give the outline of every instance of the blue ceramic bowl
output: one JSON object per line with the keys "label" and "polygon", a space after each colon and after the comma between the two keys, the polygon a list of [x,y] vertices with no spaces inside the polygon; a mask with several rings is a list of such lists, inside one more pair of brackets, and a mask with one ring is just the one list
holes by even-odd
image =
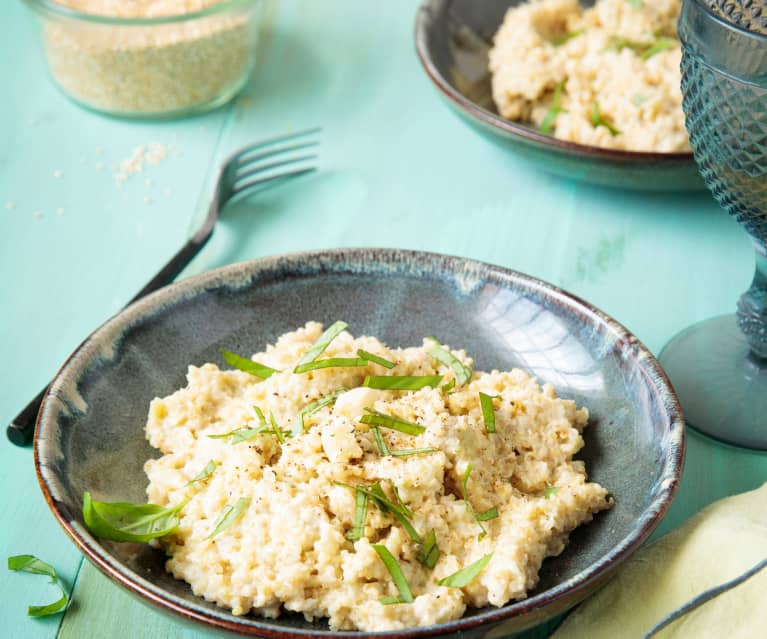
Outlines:
{"label": "blue ceramic bowl", "polygon": [[[691,152],[667,153],[622,151],[568,142],[540,133],[536,128],[504,119],[498,114],[492,99],[487,57],[492,40],[508,8],[519,4],[524,0],[423,0],[417,14],[415,36],[417,53],[428,76],[448,103],[465,122],[490,141],[524,157],[544,170],[568,178],[616,188],[652,191],[694,191],[706,189]],[[583,0],[583,4],[593,4],[593,0]]]}
{"label": "blue ceramic bowl", "polygon": [[147,480],[142,469],[145,460],[158,454],[146,442],[143,430],[150,400],[183,386],[188,365],[216,361],[222,346],[238,352],[255,352],[284,333],[312,319],[327,323],[344,318],[355,334],[374,334],[392,346],[414,345],[430,333],[468,350],[479,370],[522,368],[554,386],[559,394],[588,407],[591,413],[583,455],[591,478],[609,488],[617,504],[572,534],[570,544],[560,556],[544,561],[539,585],[527,599],[501,607],[469,611],[463,618],[444,624],[374,636],[411,638],[431,636],[479,637],[508,635],[543,622],[567,610],[595,590],[646,540],[666,511],[677,488],[683,461],[683,423],[678,403],[663,371],[645,347],[623,327],[586,303],[550,285],[506,269],[470,260],[425,253],[382,249],[345,249],[274,257],[229,266],[171,285],[130,306],[93,333],[67,361],[52,383],[40,414],[35,440],[35,458],[40,485],[54,515],[80,549],[103,572],[134,593],[164,610],[217,627],[269,638],[300,639],[346,636],[367,637],[368,633],[329,631],[326,625],[289,614],[274,620],[236,616],[193,595],[190,588],[165,572],[163,553],[145,545],[100,541],[84,527],[80,509],[83,491],[92,490],[103,500],[144,502]]}

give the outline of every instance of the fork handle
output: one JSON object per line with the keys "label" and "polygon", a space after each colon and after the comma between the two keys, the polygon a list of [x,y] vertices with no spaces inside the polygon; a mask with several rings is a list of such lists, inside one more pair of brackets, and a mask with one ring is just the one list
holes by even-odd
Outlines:
{"label": "fork handle", "polygon": [[[212,227],[210,232],[201,236],[197,235],[189,240],[185,244],[170,260],[130,301],[128,305],[172,282],[191,261],[208,241],[212,234]],[[14,444],[18,446],[28,446],[32,441],[38,415],[48,387],[46,385],[7,426],[7,437]]]}

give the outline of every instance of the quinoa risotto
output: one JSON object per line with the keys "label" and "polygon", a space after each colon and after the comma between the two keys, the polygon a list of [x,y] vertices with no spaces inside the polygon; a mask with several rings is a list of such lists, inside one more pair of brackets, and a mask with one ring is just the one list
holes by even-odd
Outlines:
{"label": "quinoa risotto", "polygon": [[681,7],[681,0],[598,0],[591,9],[583,9],[577,0],[531,0],[508,11],[496,35],[489,56],[493,98],[500,114],[507,119],[535,124],[544,133],[575,143],[632,151],[683,152],[690,150],[682,107],[680,62],[681,49],[676,30],[676,23]]}
{"label": "quinoa risotto", "polygon": [[570,531],[613,504],[605,488],[587,480],[584,464],[572,458],[581,448],[588,413],[519,370],[478,372],[464,351],[451,349],[428,337],[420,347],[391,349],[373,337],[353,338],[339,321],[323,332],[321,324],[310,322],[249,359],[223,352],[234,370],[222,370],[213,363],[188,368],[188,386],[150,404],[146,438],[163,456],[146,462],[149,502],[161,506],[182,506],[178,528],[158,540],[169,556],[167,570],[190,583],[194,593],[242,615],[249,613],[276,618],[283,611],[301,612],[308,621],[326,617],[331,629],[392,630],[444,622],[460,617],[467,607],[499,606],[522,597],[536,585],[542,560],[563,551]]}

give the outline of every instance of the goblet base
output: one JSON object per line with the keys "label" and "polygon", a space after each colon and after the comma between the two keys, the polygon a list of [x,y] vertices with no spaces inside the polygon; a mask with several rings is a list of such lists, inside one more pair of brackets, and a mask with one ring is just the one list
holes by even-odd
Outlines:
{"label": "goblet base", "polygon": [[667,373],[678,395],[687,424],[716,439],[739,446],[767,451],[767,359],[758,358],[752,354],[733,314],[715,317],[689,327],[676,335],[660,352],[659,361]]}

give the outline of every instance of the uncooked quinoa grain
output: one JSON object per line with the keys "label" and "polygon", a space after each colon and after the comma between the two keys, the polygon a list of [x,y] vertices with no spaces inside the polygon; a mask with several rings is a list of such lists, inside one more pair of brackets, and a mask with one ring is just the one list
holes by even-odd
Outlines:
{"label": "uncooked quinoa grain", "polygon": [[[98,109],[121,114],[157,114],[181,112],[211,103],[233,91],[243,82],[249,69],[252,55],[252,4],[191,20],[145,25],[124,25],[61,19],[45,20],[43,27],[43,40],[52,76],[63,89],[79,101]],[[56,0],[58,4],[85,13],[116,18],[155,18],[188,14],[219,4],[222,0]]]}

